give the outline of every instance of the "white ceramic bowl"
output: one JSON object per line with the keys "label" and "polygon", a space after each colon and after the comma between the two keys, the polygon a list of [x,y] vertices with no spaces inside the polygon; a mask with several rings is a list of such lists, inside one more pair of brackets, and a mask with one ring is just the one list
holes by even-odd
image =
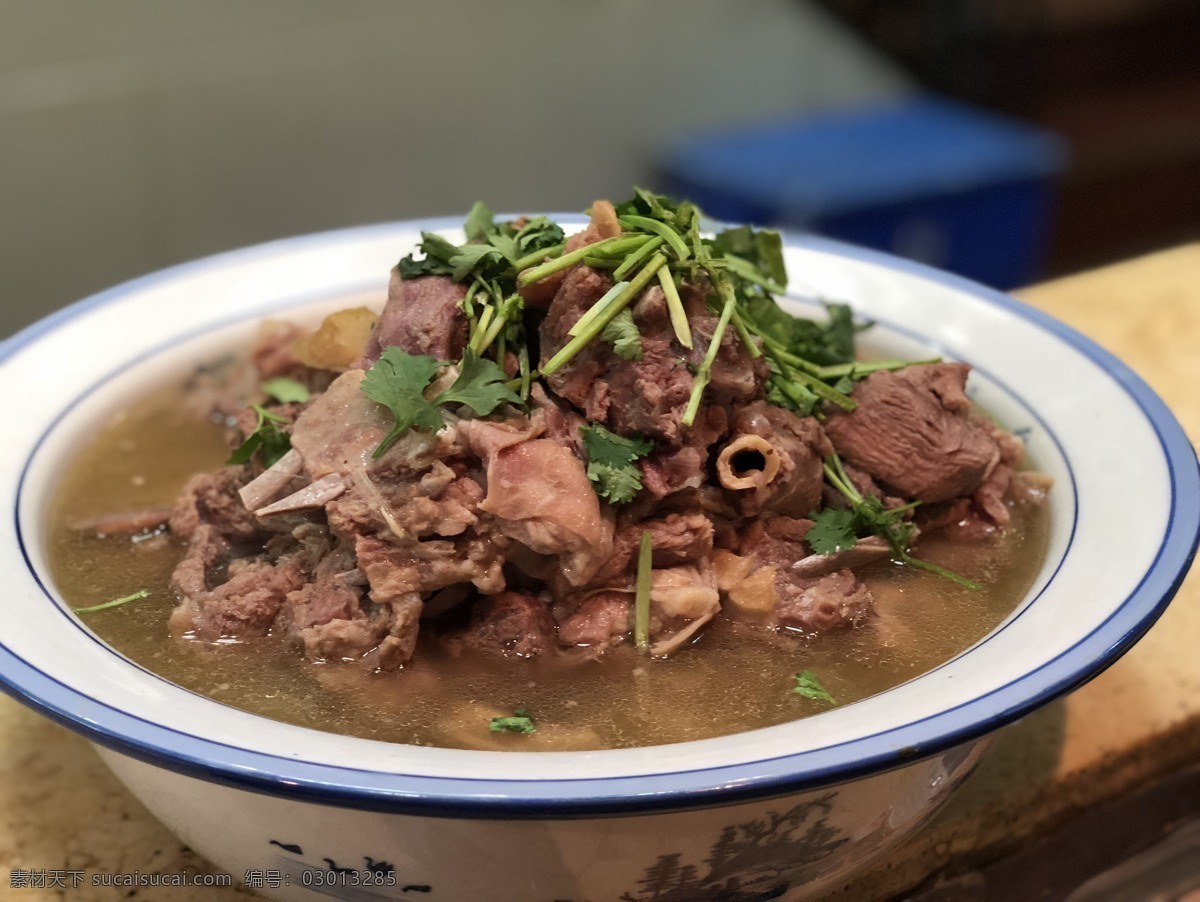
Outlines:
{"label": "white ceramic bowl", "polygon": [[[1191,561],[1200,524],[1200,485],[1195,454],[1175,420],[1137,376],[1090,341],[1006,296],[908,262],[811,238],[789,238],[786,259],[797,310],[821,298],[846,301],[878,324],[868,335],[873,346],[900,356],[941,355],[970,362],[976,400],[1025,437],[1035,466],[1054,477],[1049,553],[1032,590],[1005,623],[959,657],[895,689],[806,720],[718,739],[646,749],[550,753],[438,750],[349,738],[269,721],[182,690],[114,653],[72,614],[47,576],[44,517],[60,465],[120,401],[232,344],[245,344],[260,318],[283,313],[312,320],[352,298],[382,304],[389,267],[427,230],[458,225],[447,220],[382,225],[277,242],[173,268],[94,296],[31,327],[0,346],[0,384],[6,387],[5,441],[0,452],[0,548],[7,615],[0,624],[0,671],[7,691],[92,740],[115,772],[146,805],[191,846],[237,878],[265,876],[267,894],[281,898],[427,898],[457,900],[757,899],[804,896],[846,875],[923,822],[972,767],[989,732],[1089,679],[1130,647],[1164,609]],[[330,862],[355,873],[330,874]]]}

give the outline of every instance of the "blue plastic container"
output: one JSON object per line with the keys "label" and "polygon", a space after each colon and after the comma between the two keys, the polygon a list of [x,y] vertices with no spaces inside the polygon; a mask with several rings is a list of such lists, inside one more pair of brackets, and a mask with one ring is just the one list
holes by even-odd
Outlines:
{"label": "blue plastic container", "polygon": [[666,192],[693,200],[712,218],[802,229],[919,260],[1004,290],[1038,279],[1050,228],[1056,178],[1066,162],[1064,143],[1052,133],[956,103],[919,96],[879,106],[692,137],[680,143],[659,164]]}

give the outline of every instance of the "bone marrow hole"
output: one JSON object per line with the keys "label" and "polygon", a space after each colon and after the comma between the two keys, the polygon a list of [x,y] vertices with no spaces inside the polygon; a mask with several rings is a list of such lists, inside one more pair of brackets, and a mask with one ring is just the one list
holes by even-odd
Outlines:
{"label": "bone marrow hole", "polygon": [[717,459],[717,473],[719,482],[727,489],[738,491],[756,489],[766,486],[775,478],[780,468],[779,455],[773,446],[760,436],[749,434],[734,439],[723,448]]}
{"label": "bone marrow hole", "polygon": [[745,448],[732,455],[730,461],[730,468],[733,474],[738,477],[747,477],[766,470],[767,462],[766,455],[760,450],[756,448]]}

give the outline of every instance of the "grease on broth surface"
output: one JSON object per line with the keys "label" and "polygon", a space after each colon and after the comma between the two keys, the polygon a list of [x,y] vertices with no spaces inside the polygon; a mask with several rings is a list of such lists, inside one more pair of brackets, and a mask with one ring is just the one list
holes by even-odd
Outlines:
{"label": "grease on broth surface", "polygon": [[[932,574],[884,562],[858,571],[875,595],[877,614],[857,629],[832,630],[811,641],[799,636],[772,636],[718,619],[695,644],[667,660],[642,660],[625,644],[598,660],[499,660],[480,655],[451,656],[433,642],[423,642],[413,662],[394,674],[368,674],[358,664],[307,664],[296,649],[272,639],[210,645],[169,636],[167,621],[176,602],[168,580],[183,550],[164,536],[134,544],[128,537],[101,537],[73,526],[112,512],[169,506],[192,473],[219,467],[228,454],[221,427],[194,414],[177,388],[157,393],[119,412],[79,455],[64,477],[54,504],[48,546],[52,574],[62,595],[74,607],[84,607],[149,588],[150,598],[82,616],[89,627],[115,650],[165,679],[220,702],[270,718],[327,731],[393,742],[468,748],[558,749],[632,747],[708,738],[794,720],[829,708],[792,692],[794,674],[811,669],[840,704],[859,700],[914,678],[970,647],[1008,616],[1033,582],[1045,553],[1049,518],[1044,506],[1014,517],[1014,526],[997,542],[953,543],[933,537],[919,544],[920,555],[986,585],[982,592],[965,589]],[[526,735],[489,732],[489,719],[524,707],[536,718],[537,732]]]}

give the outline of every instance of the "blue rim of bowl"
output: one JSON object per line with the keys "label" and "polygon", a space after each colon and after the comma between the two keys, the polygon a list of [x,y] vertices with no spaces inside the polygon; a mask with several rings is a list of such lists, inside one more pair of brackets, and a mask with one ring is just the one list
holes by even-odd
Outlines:
{"label": "blue rim of bowl", "polygon": [[[1000,307],[1050,332],[1106,370],[1139,407],[1158,437],[1171,479],[1171,501],[1167,527],[1152,566],[1112,615],[1084,638],[1032,671],[956,707],[907,724],[836,745],[788,755],[663,774],[546,780],[516,780],[423,776],[314,763],[225,745],[163,727],[99,702],[46,674],[0,645],[0,689],[99,744],[139,760],[208,781],[255,792],[342,807],[438,816],[484,818],[558,818],[623,815],[724,805],[824,787],[898,767],[980,737],[1084,683],[1116,660],[1150,628],[1178,589],[1192,561],[1200,534],[1200,464],[1182,429],[1158,396],[1127,366],[1073,329],[1006,295],[957,276],[881,253],[818,237],[785,233],[785,242],[800,249],[826,253],[921,278]],[[367,226],[284,239],[187,263],[133,280],[67,307],[0,344],[0,361],[75,317],[160,282],[233,262],[392,231],[455,228],[462,219],[441,218]]]}

